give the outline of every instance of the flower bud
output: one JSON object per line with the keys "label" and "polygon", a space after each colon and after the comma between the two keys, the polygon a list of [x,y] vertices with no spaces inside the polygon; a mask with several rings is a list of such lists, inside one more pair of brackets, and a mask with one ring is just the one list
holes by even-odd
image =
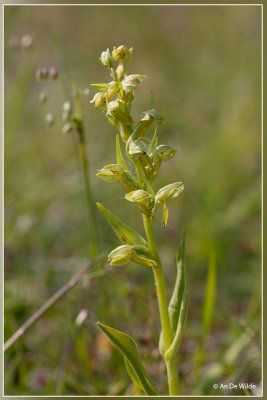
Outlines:
{"label": "flower bud", "polygon": [[125,196],[125,199],[132,202],[136,202],[142,205],[148,206],[152,198],[152,195],[143,190],[138,190],[127,193]]}
{"label": "flower bud", "polygon": [[106,93],[104,92],[100,92],[96,93],[94,97],[90,102],[91,103],[95,103],[95,107],[96,109],[105,106],[106,102]]}
{"label": "flower bud", "polygon": [[133,47],[132,49],[132,47],[128,50],[126,46],[122,45],[116,48],[114,45],[113,49],[112,54],[113,59],[117,62],[125,62],[130,60],[132,56]]}
{"label": "flower bud", "polygon": [[156,197],[156,201],[157,201],[163,204],[163,203],[167,203],[171,201],[179,195],[184,190],[184,186],[181,182],[177,182],[168,185],[162,188],[157,192]]}
{"label": "flower bud", "polygon": [[137,74],[133,74],[133,75],[126,76],[122,82],[122,85],[125,92],[127,93],[132,91],[137,87],[138,83],[142,82],[146,77],[147,76]]}
{"label": "flower bud", "polygon": [[102,52],[101,55],[100,60],[102,64],[106,67],[110,69],[113,68],[113,62],[109,49],[106,49],[108,50]]}
{"label": "flower bud", "polygon": [[125,265],[131,260],[132,254],[132,246],[128,245],[122,245],[113,250],[108,256],[108,261],[110,261],[110,265],[119,266]]}
{"label": "flower bud", "polygon": [[58,76],[58,71],[55,67],[51,67],[49,71],[49,74],[52,79],[56,80]]}

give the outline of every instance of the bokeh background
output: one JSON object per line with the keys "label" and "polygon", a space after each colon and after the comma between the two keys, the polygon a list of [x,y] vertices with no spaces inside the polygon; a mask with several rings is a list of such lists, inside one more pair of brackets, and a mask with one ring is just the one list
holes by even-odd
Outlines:
{"label": "bokeh background", "polygon": [[[260,128],[261,74],[261,10],[259,6],[170,6],[56,6],[5,6],[5,341],[49,297],[86,263],[89,257],[89,240],[83,184],[75,134],[62,135],[62,103],[70,99],[71,79],[83,92],[92,83],[109,81],[108,73],[98,60],[102,50],[121,44],[134,47],[133,59],[128,66],[128,72],[144,74],[149,77],[137,88],[132,114],[137,119],[141,111],[149,109],[152,89],[155,107],[167,121],[160,133],[160,141],[177,149],[177,156],[163,166],[155,184],[156,188],[178,180],[184,183],[185,191],[170,207],[169,228],[164,230],[158,222],[156,233],[167,279],[168,293],[171,294],[175,271],[175,254],[182,231],[187,231],[186,256],[190,300],[188,321],[179,354],[181,394],[259,394],[261,377],[261,350],[260,346],[261,320],[261,134]],[[136,339],[150,375],[162,392],[167,391],[164,366],[157,349],[160,327],[152,273],[150,269],[133,264],[108,271],[102,277],[85,279],[56,305],[12,347],[5,353],[5,395],[78,395],[137,394],[125,370],[122,359],[96,327],[96,320],[129,333]],[[110,126],[103,114],[89,103],[95,92],[91,88],[89,96],[81,95],[93,196],[131,226],[142,232],[141,218],[137,220],[135,206],[124,200],[124,194],[120,187],[97,180],[96,170],[115,161],[115,129]],[[217,280],[214,310],[210,328],[204,344],[202,369],[196,368],[203,327],[202,319],[208,269],[214,254]],[[97,209],[96,214],[100,250],[111,251],[119,242]],[[39,66],[56,66],[60,74],[56,81],[36,82],[35,71]],[[213,390],[213,382],[253,382],[257,387],[253,390]],[[74,322],[81,309],[86,309],[89,315],[80,327]],[[37,97],[42,90],[49,92],[46,104],[40,104]],[[52,113],[56,122],[49,127],[45,121],[46,113]],[[25,34],[32,36],[32,45],[26,41],[21,46],[20,41]]]}

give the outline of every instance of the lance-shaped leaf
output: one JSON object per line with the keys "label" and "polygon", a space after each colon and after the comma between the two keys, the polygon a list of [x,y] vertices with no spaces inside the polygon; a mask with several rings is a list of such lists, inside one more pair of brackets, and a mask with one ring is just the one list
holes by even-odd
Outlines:
{"label": "lance-shaped leaf", "polygon": [[170,360],[174,358],[178,350],[182,337],[186,322],[187,315],[188,301],[187,281],[186,276],[184,257],[185,236],[184,233],[177,253],[176,259],[177,269],[177,276],[175,285],[172,297],[170,301],[169,307],[169,311],[171,326],[174,338],[172,343],[170,347],[165,351],[164,356],[165,360]]}
{"label": "lance-shaped leaf", "polygon": [[105,208],[102,204],[98,203],[97,204],[98,208],[111,226],[119,239],[122,243],[132,245],[140,245],[147,246],[147,243],[145,239],[139,234],[134,230],[129,227]]}
{"label": "lance-shaped leaf", "polygon": [[128,171],[128,169],[124,160],[121,150],[120,143],[120,139],[118,133],[116,136],[116,150],[117,164],[121,165],[124,169],[124,170]]}
{"label": "lance-shaped leaf", "polygon": [[143,390],[146,395],[157,395],[158,391],[147,373],[142,363],[140,355],[136,344],[134,340],[128,335],[120,331],[110,327],[104,325],[98,322],[99,327],[107,336],[116,347],[123,355],[125,360],[127,370],[130,376],[134,382]]}
{"label": "lance-shaped leaf", "polygon": [[109,87],[109,83],[97,83],[95,84],[91,84],[90,86],[103,90],[105,90]]}

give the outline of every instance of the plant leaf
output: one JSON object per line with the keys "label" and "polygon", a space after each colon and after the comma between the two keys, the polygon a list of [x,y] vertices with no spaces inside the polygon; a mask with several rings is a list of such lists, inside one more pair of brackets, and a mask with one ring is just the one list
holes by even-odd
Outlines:
{"label": "plant leaf", "polygon": [[120,241],[125,244],[134,245],[140,245],[147,246],[147,243],[145,239],[139,234],[134,230],[129,227],[125,224],[119,219],[107,210],[101,203],[97,203],[97,206],[101,212],[113,229]]}
{"label": "plant leaf", "polygon": [[120,140],[118,133],[116,136],[116,152],[117,160],[117,164],[121,165],[127,172],[128,170],[128,169],[123,158],[122,151],[121,153]]}
{"label": "plant leaf", "polygon": [[169,312],[172,330],[173,334],[175,334],[178,322],[180,311],[181,304],[186,281],[185,278],[184,257],[185,239],[184,232],[177,252],[176,258],[177,274],[175,285],[172,296],[169,305]]}
{"label": "plant leaf", "polygon": [[128,335],[120,331],[110,327],[104,325],[99,322],[97,323],[100,328],[108,337],[117,348],[123,355],[125,360],[127,370],[130,376],[134,383],[141,387],[146,395],[152,395],[159,394],[155,386],[152,382],[145,369],[142,363],[140,355],[136,344],[134,340]]}
{"label": "plant leaf", "polygon": [[171,326],[174,337],[173,341],[170,347],[164,354],[165,359],[169,360],[173,358],[178,350],[182,337],[184,329],[186,323],[188,302],[187,282],[186,277],[184,257],[185,235],[183,234],[182,238],[177,254],[176,258],[177,270],[177,276],[175,285],[172,297],[169,304],[169,311]]}

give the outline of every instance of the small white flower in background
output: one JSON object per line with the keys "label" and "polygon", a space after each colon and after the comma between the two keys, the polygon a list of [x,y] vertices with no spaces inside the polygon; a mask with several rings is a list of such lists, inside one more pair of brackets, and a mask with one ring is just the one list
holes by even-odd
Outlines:
{"label": "small white flower in background", "polygon": [[27,48],[31,47],[33,43],[33,39],[31,35],[27,34],[25,35],[21,38],[21,46],[25,48]]}
{"label": "small white flower in background", "polygon": [[81,326],[84,322],[86,319],[88,315],[88,310],[86,309],[82,309],[77,316],[75,321],[75,325],[77,326]]}
{"label": "small white flower in background", "polygon": [[49,125],[53,125],[54,121],[54,118],[52,113],[48,113],[45,118],[46,121]]}

